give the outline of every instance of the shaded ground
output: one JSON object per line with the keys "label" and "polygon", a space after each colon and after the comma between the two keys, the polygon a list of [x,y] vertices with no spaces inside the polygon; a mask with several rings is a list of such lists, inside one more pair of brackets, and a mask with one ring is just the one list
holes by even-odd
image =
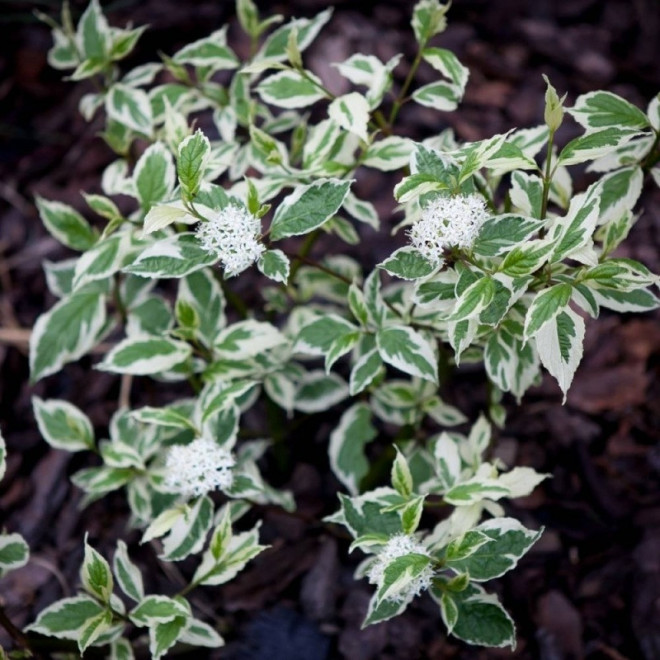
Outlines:
{"label": "shaded ground", "polygon": [[[229,643],[221,657],[240,659],[501,658],[659,658],[660,649],[660,315],[604,316],[588,325],[585,356],[565,407],[550,379],[526,397],[523,410],[513,409],[496,451],[506,461],[553,473],[553,478],[510,510],[528,526],[547,528],[542,539],[520,566],[496,586],[520,628],[516,652],[475,650],[445,638],[436,605],[422,598],[400,618],[359,632],[370,590],[351,576],[357,558],[347,558],[347,541],[275,511],[264,512],[263,536],[274,546],[228,587],[198,592],[192,600],[210,621],[216,621]],[[34,553],[30,565],[0,581],[0,598],[13,621],[21,627],[52,601],[75,591],[84,530],[106,556],[119,536],[126,536],[126,508],[121,497],[109,497],[79,513],[80,495],[65,478],[88,460],[48,449],[38,435],[29,403],[31,395],[68,399],[86,411],[100,430],[106,425],[118,397],[117,379],[94,371],[88,358],[30,389],[22,329],[30,327],[39,313],[54,302],[46,290],[40,262],[61,259],[66,253],[42,229],[31,200],[36,193],[82,207],[79,190],[98,191],[99,175],[111,154],[75,111],[84,86],[65,83],[45,65],[49,31],[30,20],[27,3],[4,4],[0,16],[0,323],[0,423],[9,447],[8,473],[0,487],[0,524],[24,534]],[[572,100],[580,93],[603,86],[644,107],[660,86],[658,39],[660,19],[654,0],[625,1],[458,0],[450,13],[450,27],[438,43],[455,51],[472,71],[464,106],[451,116],[411,106],[400,115],[404,132],[418,138],[452,125],[462,140],[479,139],[514,126],[531,126],[543,120],[543,72]],[[309,55],[308,63],[338,93],[341,82],[329,65],[360,49],[386,59],[400,51],[411,57],[414,46],[408,27],[409,2],[396,1],[371,10],[351,2],[338,2],[335,17]],[[157,50],[171,51],[219,26],[233,12],[231,2],[176,3],[171,0],[116,3],[110,20],[152,24],[132,64],[153,59]],[[284,473],[265,472],[294,490],[302,514],[318,518],[334,509],[336,484],[328,474],[325,441],[330,425],[323,423],[301,429],[291,441],[290,455],[297,457]],[[646,193],[644,211],[621,254],[638,259],[660,273],[660,192]],[[483,402],[480,373],[462,373],[448,396],[467,413],[475,414]],[[178,579],[150,563],[151,552],[131,546],[147,577],[147,591],[167,590]],[[360,189],[387,218],[393,202],[380,183],[363,176]],[[322,1],[270,3],[284,14],[309,15],[326,5]],[[155,403],[158,389],[144,381],[140,396]],[[573,136],[568,126],[559,140]],[[0,645],[9,645],[0,629]]]}

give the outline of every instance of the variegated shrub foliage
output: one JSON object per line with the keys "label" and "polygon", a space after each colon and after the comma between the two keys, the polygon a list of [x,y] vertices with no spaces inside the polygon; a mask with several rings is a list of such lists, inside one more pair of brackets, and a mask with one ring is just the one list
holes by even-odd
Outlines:
{"label": "variegated shrub foliage", "polygon": [[[419,52],[401,89],[392,83],[401,55],[387,62],[359,53],[333,65],[355,90],[336,97],[304,63],[304,51],[331,19],[330,8],[311,19],[260,18],[252,0],[237,1],[238,24],[252,44],[246,63],[230,48],[226,26],[156,62],[125,71],[117,63],[131,51],[144,29],[110,27],[94,0],[75,25],[65,7],[60,25],[48,18],[55,39],[48,60],[75,80],[95,80],[79,106],[84,117],[105,116],[104,140],[117,157],[102,174],[102,194],[84,195],[95,223],[58,200],[36,200],[47,231],[79,256],[45,266],[48,288],[60,300],[35,323],[30,350],[32,380],[44,378],[103,343],[112,345],[96,368],[121,376],[126,392],[134,376],[190,383],[190,397],[159,407],[128,408],[126,396],[110,424],[109,439],[97,439],[87,415],[66,401],[33,399],[35,416],[44,439],[59,450],[95,452],[99,461],[72,477],[90,501],[122,488],[143,541],[158,539],[163,563],[198,556],[198,568],[177,595],[145,594],[140,573],[120,539],[111,565],[86,542],[79,595],[54,602],[28,629],[77,642],[81,652],[90,645],[109,647],[110,658],[130,658],[143,639],[156,659],[178,643],[219,647],[220,634],[195,616],[185,596],[195,587],[226,584],[261,550],[258,526],[235,533],[232,525],[252,507],[267,504],[295,509],[293,497],[265,483],[257,464],[270,445],[267,428],[240,433],[242,414],[268,400],[289,418],[335,409],[340,417],[328,440],[329,462],[340,485],[339,510],[325,522],[344,526],[365,558],[356,572],[375,585],[365,625],[395,617],[425,590],[437,603],[448,632],[469,643],[496,646],[515,645],[514,622],[483,583],[512,569],[540,535],[505,514],[499,500],[527,495],[547,476],[489,458],[491,424],[504,425],[501,394],[508,391],[519,401],[547,368],[565,395],[581,358],[586,315],[597,317],[601,308],[623,312],[655,309],[657,278],[638,261],[611,256],[637,219],[635,208],[646,178],[660,184],[660,99],[654,98],[645,112],[609,92],[588,92],[569,109],[547,83],[545,123],[465,145],[448,130],[417,143],[396,134],[400,107],[409,101],[447,112],[458,108],[469,73],[452,53],[433,44],[445,28],[447,7],[436,0],[420,0],[413,9],[412,26]],[[357,170],[400,173],[394,193],[408,242],[368,272],[354,257],[327,252],[319,263],[308,258],[313,246],[332,233],[349,247],[382,231],[374,204],[353,192]],[[438,396],[438,382],[459,362],[483,363],[493,394],[490,406],[465,435],[451,430],[469,420]],[[378,483],[364,449],[377,438],[394,457],[390,483],[364,490],[363,483]],[[261,309],[246,309],[229,278],[260,278]],[[27,550],[19,537],[1,538],[2,569],[25,562]],[[563,147],[553,140],[566,111],[585,131]],[[570,168],[581,163],[597,176],[585,191],[573,192]],[[422,512],[443,503],[448,513],[431,529],[419,528]],[[420,65],[437,71],[439,81],[415,88],[414,75]]]}

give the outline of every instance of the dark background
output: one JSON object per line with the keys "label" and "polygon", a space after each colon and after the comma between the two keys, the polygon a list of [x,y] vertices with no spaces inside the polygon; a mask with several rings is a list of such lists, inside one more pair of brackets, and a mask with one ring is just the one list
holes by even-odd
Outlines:
{"label": "dark background", "polygon": [[[527,395],[520,410],[506,401],[511,414],[496,451],[508,464],[529,465],[554,475],[532,495],[507,507],[529,527],[546,526],[546,533],[517,569],[493,585],[519,626],[516,652],[474,649],[445,638],[437,607],[427,598],[419,599],[401,618],[359,632],[371,590],[351,577],[357,558],[347,555],[347,543],[324,530],[273,511],[262,512],[264,538],[274,547],[227,587],[197,591],[192,601],[207,620],[219,626],[229,643],[221,657],[249,659],[398,658],[596,658],[656,660],[660,653],[660,330],[658,312],[639,316],[606,314],[588,323],[585,355],[565,407],[551,378]],[[43,231],[32,202],[36,193],[85,209],[80,190],[98,192],[100,173],[113,156],[97,135],[99,119],[88,125],[77,115],[77,104],[87,85],[67,83],[45,63],[50,34],[30,13],[35,8],[55,15],[58,3],[0,2],[0,424],[9,448],[8,472],[0,487],[0,524],[25,536],[34,552],[29,565],[0,581],[0,601],[17,626],[24,625],[53,600],[75,592],[85,530],[96,547],[110,557],[116,538],[127,537],[151,592],[165,592],[178,576],[164,575],[149,549],[136,546],[137,535],[126,531],[126,508],[120,496],[111,496],[79,513],[80,494],[66,477],[93,459],[51,450],[39,439],[29,403],[32,395],[70,400],[87,413],[102,432],[119,395],[116,379],[92,370],[89,358],[30,388],[23,331],[54,301],[46,291],[41,263],[71,256]],[[542,123],[545,72],[570,106],[578,94],[605,87],[644,108],[660,87],[660,13],[656,0],[497,1],[457,0],[449,13],[449,28],[433,43],[453,50],[472,72],[462,107],[450,114],[410,105],[401,112],[401,133],[420,139],[451,126],[462,141],[480,139],[509,129]],[[335,92],[343,92],[342,81],[329,64],[360,50],[386,59],[401,51],[409,63],[416,50],[408,19],[414,2],[335,2],[335,15],[304,59]],[[146,1],[102,3],[113,25],[151,24],[126,66],[153,60],[213,31],[233,15],[233,2]],[[326,437],[337,415],[303,428],[291,440],[290,461],[283,470],[267,464],[266,476],[293,489],[303,514],[318,517],[334,509],[337,485],[327,471]],[[620,252],[660,272],[660,193],[650,186],[640,205],[640,219]],[[441,394],[472,415],[484,404],[481,374],[464,373]],[[359,181],[361,195],[375,203],[387,224],[393,207],[390,190],[383,189],[382,179],[364,174]],[[308,17],[326,7],[326,2],[258,2],[263,12]],[[134,389],[135,400],[152,400],[160,389],[142,378]],[[370,266],[392,245],[382,236],[362,258]],[[579,132],[569,119],[558,136],[561,144]],[[575,187],[581,189],[592,179],[577,169]],[[431,81],[433,72],[422,68],[418,82]],[[403,62],[395,73],[399,85],[407,69]],[[241,36],[233,22],[229,42]],[[0,629],[0,644],[11,644]],[[245,42],[232,43],[243,53]],[[78,13],[85,3],[73,2]]]}

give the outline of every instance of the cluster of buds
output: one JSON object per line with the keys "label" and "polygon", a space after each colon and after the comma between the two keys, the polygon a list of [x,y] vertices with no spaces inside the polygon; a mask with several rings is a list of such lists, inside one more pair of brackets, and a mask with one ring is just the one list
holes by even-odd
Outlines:
{"label": "cluster of buds", "polygon": [[226,276],[237,275],[259,259],[265,248],[259,240],[261,228],[260,220],[249,212],[245,208],[234,204],[230,204],[219,211],[215,211],[206,221],[200,223],[197,228],[196,234],[203,248],[216,256],[222,262]]}
{"label": "cluster of buds", "polygon": [[235,460],[231,453],[211,439],[201,437],[186,445],[175,445],[169,451],[166,461],[166,473],[165,484],[168,489],[179,493],[187,499],[200,496],[217,489],[226,490],[231,487],[233,480],[232,469],[235,465]]}
{"label": "cluster of buds", "polygon": [[431,201],[423,210],[421,219],[414,224],[408,232],[412,246],[430,262],[436,265],[442,263],[444,250],[453,247],[468,249],[472,246],[483,223],[490,216],[483,198],[474,194],[468,195],[440,196]]}
{"label": "cluster of buds", "polygon": [[[386,568],[397,558],[412,554],[418,554],[430,557],[428,550],[411,535],[398,534],[391,537],[376,556],[374,561],[366,572],[370,583],[380,586],[383,582]],[[434,573],[433,568],[429,565],[400,591],[392,596],[391,600],[400,603],[408,603],[415,597],[430,587]]]}

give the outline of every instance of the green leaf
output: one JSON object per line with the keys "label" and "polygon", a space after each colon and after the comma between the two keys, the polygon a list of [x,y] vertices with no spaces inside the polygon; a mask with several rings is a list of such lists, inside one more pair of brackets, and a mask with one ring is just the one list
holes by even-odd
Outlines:
{"label": "green leaf", "polygon": [[259,17],[258,10],[253,0],[237,0],[236,7],[237,16],[242,29],[249,35],[253,37],[258,37],[257,27],[258,29]]}
{"label": "green leaf", "polygon": [[52,68],[60,70],[73,69],[78,65],[80,58],[76,48],[75,40],[73,40],[60,28],[44,18],[44,15],[35,10],[35,14],[39,20],[46,22],[52,27],[51,34],[53,40],[53,44],[47,55],[47,62]]}
{"label": "green leaf", "polygon": [[80,572],[81,581],[85,590],[106,604],[109,603],[113,588],[113,579],[109,564],[98,552],[87,543],[87,539],[85,537],[84,548],[84,560]]}
{"label": "green leaf", "polygon": [[523,244],[515,247],[506,255],[500,266],[501,272],[514,278],[521,277],[532,274],[545,264],[551,251],[554,247],[553,243],[549,241],[541,239],[528,240]]}
{"label": "green leaf", "polygon": [[580,252],[592,245],[592,237],[599,215],[599,203],[600,181],[591,186],[583,193],[574,197],[571,202],[567,215],[555,219],[548,233],[548,240],[553,243],[554,247],[550,260],[551,263],[557,262],[569,257],[582,262],[591,263],[591,259],[584,259]]}
{"label": "green leaf", "polygon": [[255,57],[255,61],[267,60],[282,61],[286,59],[286,49],[290,34],[294,29],[297,33],[297,43],[298,49],[301,53],[309,46],[332,15],[332,8],[328,8],[311,19],[301,18],[293,20],[277,29],[268,37]]}
{"label": "green leaf", "polygon": [[281,71],[266,78],[257,86],[256,90],[265,103],[288,109],[294,109],[306,107],[326,97],[322,88],[320,80],[307,71],[307,78],[295,71]]}
{"label": "green leaf", "polygon": [[567,307],[554,318],[545,324],[535,335],[536,347],[542,363],[549,372],[557,381],[564,395],[564,402],[575,372],[582,357],[585,328],[584,319]]}
{"label": "green leaf", "polygon": [[585,134],[570,141],[560,152],[556,165],[561,166],[572,165],[600,158],[626,144],[639,132],[635,129],[619,127],[611,127]]}
{"label": "green leaf", "polygon": [[326,373],[329,373],[334,363],[341,357],[350,351],[358,342],[362,335],[359,331],[355,331],[339,336],[334,339],[327,352],[325,360],[325,369]]}
{"label": "green leaf", "polygon": [[196,333],[207,347],[211,347],[215,342],[220,331],[226,324],[225,309],[225,299],[220,285],[217,280],[207,268],[190,274],[180,279],[179,284],[177,300],[187,303],[195,310],[200,325],[196,328]]}
{"label": "green leaf", "polygon": [[499,325],[497,329],[489,335],[484,352],[484,362],[489,378],[503,391],[511,391],[519,402],[524,393],[533,383],[539,373],[539,359],[537,354],[530,343],[525,343],[523,339],[523,326],[519,323],[508,319]]}
{"label": "green leaf", "polygon": [[370,601],[368,611],[364,621],[361,627],[364,628],[368,626],[388,620],[402,613],[406,608],[408,604],[405,600],[399,601],[393,599],[389,600],[379,599],[376,592]]}
{"label": "green leaf", "polygon": [[369,464],[364,453],[364,446],[376,437],[377,431],[371,423],[371,411],[365,403],[356,403],[344,412],[337,427],[332,431],[328,450],[331,468],[336,476],[352,495],[356,495],[359,491],[359,483],[368,472]]}
{"label": "green leaf", "polygon": [[468,572],[471,580],[483,581],[499,577],[515,567],[520,559],[541,536],[542,531],[536,532],[527,529],[514,518],[495,518],[479,525],[465,535],[464,539],[470,534],[479,534],[481,539],[479,543],[467,553],[450,555],[450,546],[447,550],[446,560],[447,566],[459,573]]}
{"label": "green leaf", "polygon": [[141,423],[152,424],[169,428],[197,431],[194,423],[185,416],[172,408],[158,408],[146,406],[132,412],[131,415]]}
{"label": "green leaf", "polygon": [[349,392],[352,397],[358,394],[371,385],[378,375],[383,372],[383,362],[377,349],[374,348],[361,356],[356,362],[351,371],[349,383]]}
{"label": "green leaf", "polygon": [[379,601],[388,600],[397,600],[397,596],[403,593],[413,580],[426,570],[431,562],[431,557],[423,554],[413,553],[398,557],[389,563],[386,567],[383,574],[382,584],[380,584],[376,595]]}
{"label": "green leaf", "polygon": [[409,498],[412,494],[413,490],[413,481],[411,472],[405,457],[396,446],[396,454],[391,471],[391,482],[396,491],[405,498]]}
{"label": "green leaf", "polygon": [[122,59],[131,53],[140,38],[146,29],[146,25],[137,28],[124,30],[115,28],[112,34],[112,43],[110,49],[109,57],[112,61],[116,61]]}
{"label": "green leaf", "polygon": [[175,644],[186,628],[188,620],[188,616],[185,617],[181,616],[167,622],[157,624],[153,627],[149,627],[149,636],[150,640],[149,649],[151,656],[154,660],[158,660]]}
{"label": "green leaf", "polygon": [[607,127],[625,127],[633,129],[645,129],[649,127],[648,119],[642,111],[621,97],[606,91],[596,91],[579,96],[573,108],[567,110],[588,132]]}
{"label": "green leaf", "polygon": [[594,289],[593,292],[594,297],[600,306],[622,313],[631,312],[643,312],[657,309],[660,305],[660,300],[651,292],[645,289],[638,289],[631,291],[623,291],[600,289]]}
{"label": "green leaf", "polygon": [[112,611],[107,610],[88,620],[80,631],[77,641],[81,654],[91,645],[98,640],[105,633],[110,630],[113,619]]}
{"label": "green leaf", "polygon": [[292,194],[288,195],[277,208],[272,221],[270,232],[272,240],[278,240],[291,236],[306,234],[322,225],[340,209],[348,193],[351,182],[334,179],[320,179],[309,185],[297,187]]}
{"label": "green leaf", "polygon": [[74,250],[83,251],[90,249],[97,240],[97,235],[90,225],[74,208],[57,201],[47,200],[37,196],[36,201],[41,219],[48,232],[61,243]]}
{"label": "green leaf", "polygon": [[294,351],[301,352],[311,355],[326,355],[330,348],[333,342],[338,336],[342,336],[357,330],[355,326],[341,317],[334,314],[328,314],[318,318],[305,326],[301,329],[296,339],[294,346]]}
{"label": "green leaf", "polygon": [[226,43],[226,32],[228,28],[224,27],[213,32],[208,36],[188,44],[178,51],[172,58],[174,62],[181,64],[190,64],[196,67],[209,67],[213,72],[237,68],[240,63],[236,56]]}
{"label": "green leaf", "polygon": [[463,291],[456,301],[456,306],[449,319],[454,322],[477,318],[490,304],[494,298],[496,290],[495,280],[489,276],[484,276],[475,281]]}
{"label": "green leaf", "polygon": [[213,524],[213,504],[208,497],[200,497],[190,506],[186,507],[185,515],[178,517],[167,537],[163,541],[163,551],[160,557],[168,561],[179,561],[192,554],[199,552],[203,546],[208,532]]}
{"label": "green leaf", "polygon": [[511,202],[527,216],[533,218],[540,218],[541,214],[543,193],[543,183],[541,178],[536,175],[531,175],[518,171],[514,171],[511,176],[511,185],[510,196]]}
{"label": "green leaf", "polygon": [[389,136],[373,143],[369,146],[362,164],[367,167],[371,167],[383,171],[392,171],[400,169],[408,165],[414,144],[411,140],[397,136]]}
{"label": "green leaf", "polygon": [[317,370],[308,372],[301,380],[294,402],[295,409],[308,413],[312,413],[324,411],[344,400],[348,395],[348,387],[342,378],[333,373],[327,375],[324,371]]}
{"label": "green leaf", "polygon": [[130,641],[122,637],[111,641],[109,660],[135,660],[132,647]]}
{"label": "green leaf", "polygon": [[219,357],[228,359],[237,360],[253,357],[282,344],[287,341],[275,326],[269,323],[256,321],[252,319],[234,323],[220,332],[216,339],[215,344],[216,351]]}
{"label": "green leaf", "polygon": [[451,605],[447,602],[442,603],[442,612],[453,611],[450,621],[455,623],[450,633],[469,644],[491,647],[498,647],[511,646],[512,650],[516,647],[515,627],[511,618],[502,607],[496,596],[487,594],[478,586],[470,584],[465,590],[456,593],[440,592],[432,588],[432,595],[437,602],[451,601]]}
{"label": "green leaf", "polygon": [[35,382],[44,377],[56,372],[65,364],[77,359],[88,352],[97,343],[99,336],[106,323],[106,310],[104,297],[96,290],[83,289],[58,302],[49,312],[40,316],[36,321],[30,340],[30,359],[31,381]]}
{"label": "green leaf", "polygon": [[404,326],[390,326],[377,331],[376,338],[379,354],[383,361],[411,375],[420,377],[435,383],[438,381],[437,360],[433,347],[428,341],[412,328]]}
{"label": "green leaf", "polygon": [[153,115],[150,100],[144,91],[116,82],[110,89],[106,97],[105,106],[108,117],[132,130],[145,135],[150,136],[152,132]]}
{"label": "green leaf", "polygon": [[89,621],[103,613],[106,609],[90,596],[82,595],[74,597],[61,599],[40,612],[35,622],[27,626],[26,630],[62,639],[77,639],[81,630],[86,626]]}
{"label": "green leaf", "polygon": [[461,165],[458,181],[461,184],[467,181],[493,158],[495,158],[502,148],[505,143],[508,133],[506,134],[499,134],[487,139],[472,143],[463,148],[464,159]]}
{"label": "green leaf", "polygon": [[442,81],[440,82],[430,83],[419,88],[413,92],[412,99],[419,104],[436,110],[449,112],[455,110],[461,98],[461,96],[455,85]]}
{"label": "green leaf", "polygon": [[100,467],[96,468],[86,468],[75,473],[72,477],[72,482],[88,494],[98,496],[119,489],[135,477],[135,471],[130,468],[119,468]]}
{"label": "green leaf", "polygon": [[[489,536],[475,528],[466,532],[449,543],[445,551],[445,560],[453,569],[455,564],[468,558],[476,553],[482,546],[491,542],[491,538]],[[455,569],[459,571],[460,567]]]}
{"label": "green leaf", "polygon": [[128,314],[126,330],[129,336],[148,335],[159,336],[167,334],[171,329],[173,322],[172,312],[167,301],[161,297],[153,294],[137,305],[131,308]]}
{"label": "green leaf", "polygon": [[602,225],[608,222],[619,220],[624,213],[632,210],[640,196],[643,185],[643,176],[642,167],[634,166],[618,170],[603,177],[600,182],[600,200],[598,224]]}
{"label": "green leaf", "polygon": [[107,59],[110,43],[111,32],[100,6],[98,0],[92,0],[82,15],[78,24],[76,38],[83,55],[87,59],[91,59],[103,62]]}
{"label": "green leaf", "polygon": [[472,248],[475,253],[482,256],[492,257],[501,254],[510,248],[527,240],[543,226],[543,221],[514,214],[504,214],[489,218],[482,226]]}
{"label": "green leaf", "polygon": [[406,280],[416,280],[428,276],[435,270],[435,266],[431,263],[416,250],[410,247],[404,247],[397,250],[387,259],[376,266],[386,271],[391,275],[399,277]]}
{"label": "green leaf", "polygon": [[78,260],[74,258],[56,262],[43,261],[43,265],[47,286],[49,291],[58,298],[62,298],[72,293],[72,286],[75,267]]}
{"label": "green leaf", "polygon": [[29,558],[29,547],[21,535],[16,532],[11,534],[0,534],[0,578],[10,571],[19,568],[27,563]]}
{"label": "green leaf", "polygon": [[561,312],[566,309],[571,298],[572,290],[571,284],[567,283],[561,283],[539,292],[535,297],[525,317],[524,336],[525,341],[537,334],[542,327],[553,319]]}
{"label": "green leaf", "polygon": [[423,59],[435,69],[439,71],[454,84],[459,100],[461,98],[469,77],[469,69],[461,64],[457,57],[450,50],[439,48],[426,48],[422,53]]}
{"label": "green leaf", "polygon": [[131,238],[127,233],[114,235],[100,241],[93,247],[84,253],[77,261],[72,282],[73,289],[77,290],[88,283],[101,280],[106,280],[119,271],[126,260],[132,249]]}
{"label": "green leaf", "polygon": [[113,569],[117,582],[123,593],[133,600],[137,602],[141,601],[144,597],[144,590],[142,576],[136,565],[132,562],[128,556],[127,547],[123,541],[119,539],[113,560]]}
{"label": "green leaf", "polygon": [[356,92],[352,92],[335,98],[329,106],[328,113],[329,118],[335,122],[345,130],[356,135],[366,143],[368,139],[369,105],[367,100],[363,95]]}
{"label": "green leaf", "polygon": [[508,496],[510,492],[508,488],[500,484],[495,480],[476,477],[472,479],[458,484],[452,487],[443,497],[446,502],[455,506],[466,506],[480,502],[485,499],[492,499],[496,500]]}
{"label": "green leaf", "polygon": [[190,619],[184,631],[178,636],[178,641],[195,647],[216,648],[223,646],[225,642],[215,629],[202,621],[195,619]]}
{"label": "green leaf", "polygon": [[123,268],[124,272],[151,278],[180,278],[212,265],[218,260],[216,255],[207,251],[203,248],[195,235],[191,233],[182,233],[158,241],[142,251],[131,264]]}
{"label": "green leaf", "polygon": [[417,43],[423,46],[434,36],[444,31],[446,27],[446,21],[445,14],[449,8],[449,4],[443,5],[437,0],[419,0],[414,7],[413,14],[411,22]]}
{"label": "green leaf", "polygon": [[381,488],[367,492],[363,495],[351,497],[339,493],[341,508],[330,520],[345,525],[355,538],[372,534],[382,534],[388,537],[401,532],[401,524],[399,512],[391,508],[394,505],[402,504],[406,501],[397,492],[390,488]]}
{"label": "green leaf", "polygon": [[204,553],[202,560],[194,575],[192,580],[207,586],[215,586],[223,584],[234,578],[250,561],[267,547],[259,544],[259,524],[245,532],[227,535],[227,525],[222,523],[215,528],[209,547]]}
{"label": "green leaf", "polygon": [[106,371],[117,373],[139,375],[149,375],[167,372],[188,359],[192,352],[191,346],[186,343],[162,337],[139,337],[124,339],[111,350],[97,368]]}
{"label": "green leaf", "polygon": [[288,257],[280,250],[266,250],[260,257],[257,263],[258,270],[274,281],[286,284],[288,280],[290,271],[290,263]]}
{"label": "green leaf", "polygon": [[66,401],[53,399],[45,401],[34,395],[32,402],[35,418],[42,437],[53,447],[71,452],[94,449],[94,433],[89,418],[76,407]]}
{"label": "green leaf", "polygon": [[199,128],[194,134],[185,138],[178,146],[177,171],[179,181],[184,198],[190,200],[196,195],[202,182],[204,173],[211,156],[211,146],[209,140]]}
{"label": "green leaf", "polygon": [[455,435],[445,432],[443,432],[436,441],[434,445],[433,452],[435,464],[436,475],[443,489],[448,490],[459,481],[461,474],[461,469],[462,465],[460,456],[458,443]]}
{"label": "green leaf", "polygon": [[134,609],[130,611],[129,617],[134,624],[141,627],[151,627],[157,624],[172,621],[179,617],[187,617],[189,613],[185,606],[176,599],[160,595],[149,595],[140,600]]}
{"label": "green leaf", "polygon": [[165,145],[161,142],[155,142],[146,149],[136,164],[133,176],[136,192],[142,208],[146,210],[150,209],[155,203],[164,201],[171,196],[175,183],[175,170],[171,154]]}

